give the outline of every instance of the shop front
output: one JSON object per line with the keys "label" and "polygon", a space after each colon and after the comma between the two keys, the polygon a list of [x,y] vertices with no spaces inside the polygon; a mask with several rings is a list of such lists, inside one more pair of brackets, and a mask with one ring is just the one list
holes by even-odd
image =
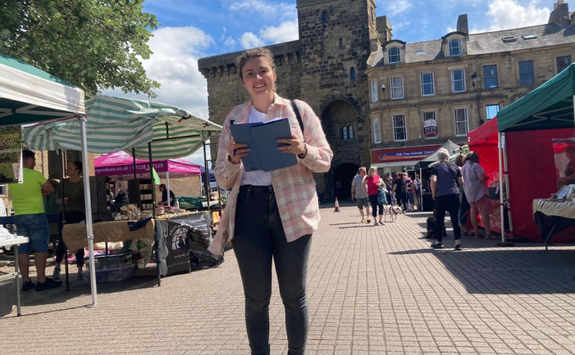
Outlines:
{"label": "shop front", "polygon": [[391,148],[375,149],[371,150],[371,165],[377,167],[381,173],[383,169],[383,176],[393,173],[391,172],[400,172],[404,170],[409,171],[413,171],[415,165],[423,159],[434,153],[442,145],[426,145],[422,146],[400,147]]}

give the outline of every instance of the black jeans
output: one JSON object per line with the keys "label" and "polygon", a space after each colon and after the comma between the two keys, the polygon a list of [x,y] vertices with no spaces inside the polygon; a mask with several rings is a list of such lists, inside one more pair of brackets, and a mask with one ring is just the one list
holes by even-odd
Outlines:
{"label": "black jeans", "polygon": [[384,213],[383,204],[379,204],[378,201],[378,196],[377,194],[375,195],[369,195],[369,200],[372,207],[372,216],[375,218],[377,215],[377,211],[375,210],[379,210],[379,214],[381,217]]}
{"label": "black jeans", "polygon": [[252,354],[270,354],[269,335],[269,306],[271,295],[272,273],[272,256],[274,261],[280,292],[285,310],[287,335],[290,355],[304,354],[307,340],[309,322],[306,295],[307,264],[311,242],[311,235],[306,235],[288,244],[279,214],[274,193],[272,188],[247,185],[240,188],[236,209],[234,237],[232,241],[242,279],[245,297],[245,316],[247,332]]}
{"label": "black jeans", "polygon": [[459,194],[451,194],[449,195],[440,196],[435,198],[435,215],[436,217],[435,234],[437,242],[441,242],[443,237],[444,219],[446,211],[449,211],[450,217],[452,223],[454,234],[454,239],[457,240],[461,239],[461,229],[459,223],[459,207],[460,205]]}
{"label": "black jeans", "polygon": [[[85,220],[85,216],[84,212],[80,211],[66,211],[64,220],[66,224],[72,224],[79,223]],[[63,258],[67,251],[67,248],[64,242],[60,233],[57,250],[56,251],[56,263],[58,264],[62,262]],[[79,268],[82,268],[84,264],[84,249],[82,248],[75,253],[76,263]]]}

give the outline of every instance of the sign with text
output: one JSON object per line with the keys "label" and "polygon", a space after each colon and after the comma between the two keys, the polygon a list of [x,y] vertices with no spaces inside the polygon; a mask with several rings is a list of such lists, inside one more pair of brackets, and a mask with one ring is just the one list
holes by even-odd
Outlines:
{"label": "sign with text", "polygon": [[405,147],[400,148],[396,148],[376,149],[371,151],[372,159],[372,163],[386,163],[406,161],[417,161],[421,160],[434,153],[441,145],[431,145],[429,146]]}

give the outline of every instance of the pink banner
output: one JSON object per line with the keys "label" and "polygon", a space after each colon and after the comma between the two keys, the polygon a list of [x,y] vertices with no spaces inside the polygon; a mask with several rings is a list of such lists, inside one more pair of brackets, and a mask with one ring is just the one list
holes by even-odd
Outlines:
{"label": "pink banner", "polygon": [[[132,156],[124,152],[115,152],[95,159],[95,176],[133,175],[133,160]],[[187,175],[201,175],[201,167],[191,163],[183,159],[175,159],[171,160],[167,160],[153,161],[153,166],[157,173],[169,172],[174,174]],[[149,174],[149,164],[147,160],[141,159],[136,159],[136,174]]]}

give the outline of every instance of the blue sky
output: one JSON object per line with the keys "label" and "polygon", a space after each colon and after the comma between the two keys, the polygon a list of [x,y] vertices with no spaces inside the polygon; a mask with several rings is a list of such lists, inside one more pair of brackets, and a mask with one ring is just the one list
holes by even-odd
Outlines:
{"label": "blue sky", "polygon": [[[154,54],[143,63],[148,75],[162,84],[156,101],[172,104],[184,108],[201,117],[208,118],[207,91],[206,81],[196,68],[198,58],[298,39],[296,0],[145,0],[144,11],[155,14],[161,24],[161,28],[155,30],[149,44]],[[455,29],[458,14],[468,14],[470,32],[483,32],[546,23],[555,0],[532,1],[528,0],[396,0],[390,1],[376,0],[376,16],[388,15],[393,28],[393,38],[409,42],[415,42],[439,38]],[[103,92],[107,94],[145,98],[134,94],[125,95],[117,90]],[[198,154],[191,159],[198,163]]]}

